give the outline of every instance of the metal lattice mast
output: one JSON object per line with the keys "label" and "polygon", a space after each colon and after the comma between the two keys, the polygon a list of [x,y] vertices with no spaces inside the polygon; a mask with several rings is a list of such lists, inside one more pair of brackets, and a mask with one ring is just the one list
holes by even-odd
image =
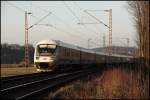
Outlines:
{"label": "metal lattice mast", "polygon": [[112,46],[111,48],[112,44],[112,9],[109,9],[109,55],[113,54],[112,53]]}
{"label": "metal lattice mast", "polygon": [[29,54],[28,41],[28,23],[27,14],[28,14],[26,10],[25,15],[25,67],[28,67],[29,65]]}
{"label": "metal lattice mast", "polygon": [[25,67],[28,67],[30,63],[29,60],[29,53],[28,40],[28,30],[32,28],[32,27],[36,25],[40,25],[53,26],[49,24],[37,24],[39,23],[43,20],[50,14],[52,13],[50,12],[45,16],[40,19],[34,24],[29,27],[28,26],[28,19],[27,15],[29,14],[33,14],[30,12],[25,11]]}

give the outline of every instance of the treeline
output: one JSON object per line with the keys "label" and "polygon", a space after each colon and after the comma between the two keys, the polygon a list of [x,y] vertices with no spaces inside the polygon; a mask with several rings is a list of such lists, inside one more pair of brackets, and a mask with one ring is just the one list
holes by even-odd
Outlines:
{"label": "treeline", "polygon": [[128,10],[130,13],[132,15],[135,28],[137,37],[137,43],[139,50],[139,57],[141,58],[140,63],[141,61],[144,65],[145,63],[148,68],[149,66],[149,1],[128,1],[127,3],[128,7],[127,5]]}
{"label": "treeline", "polygon": [[[1,45],[1,64],[17,64],[24,63],[24,59],[25,51],[24,46],[23,46],[16,44],[10,44],[4,43],[2,44]],[[29,58],[30,64],[33,64],[34,50],[34,48],[30,43],[29,48]]]}

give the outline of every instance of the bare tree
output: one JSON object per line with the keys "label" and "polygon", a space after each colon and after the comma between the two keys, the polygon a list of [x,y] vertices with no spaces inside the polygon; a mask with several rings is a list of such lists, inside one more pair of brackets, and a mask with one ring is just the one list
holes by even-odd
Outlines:
{"label": "bare tree", "polygon": [[139,48],[139,56],[141,59],[143,63],[144,60],[144,64],[146,64],[148,68],[149,66],[149,1],[129,1],[127,2],[128,6],[127,5],[129,13],[133,16],[133,19],[137,35],[138,39],[137,37],[138,41],[137,44]]}

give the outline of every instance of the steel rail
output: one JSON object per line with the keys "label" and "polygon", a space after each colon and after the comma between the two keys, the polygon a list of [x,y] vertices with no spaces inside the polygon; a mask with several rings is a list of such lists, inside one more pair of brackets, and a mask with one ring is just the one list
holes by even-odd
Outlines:
{"label": "steel rail", "polygon": [[55,76],[55,75],[67,72],[72,72],[76,70],[69,70],[61,71],[55,70],[57,71],[47,72],[37,73],[22,75],[14,76],[2,78],[1,83],[1,90],[14,86],[21,85],[19,84],[24,84],[29,82],[36,81],[42,79],[46,79],[44,78]]}
{"label": "steel rail", "polygon": [[42,73],[34,73],[30,74],[18,75],[11,76],[5,77],[1,77],[1,81],[3,82],[7,82],[20,79],[25,78],[29,77],[28,78],[30,77],[37,76],[45,74],[49,73],[48,72],[44,72]]}
{"label": "steel rail", "polygon": [[49,77],[55,76],[59,74],[62,74],[60,73],[56,73],[52,72],[54,73],[43,73],[42,75],[42,73],[38,75],[35,75],[31,76],[33,75],[29,76],[21,77],[13,79],[11,79],[8,81],[9,80],[5,81],[2,81],[1,84],[1,90],[2,90],[12,87],[27,83],[40,80],[45,79]]}
{"label": "steel rail", "polygon": [[43,91],[47,91],[45,90],[53,88],[68,81],[70,81],[76,78],[82,77],[83,76],[87,74],[90,74],[92,72],[86,72],[88,73],[83,73],[77,74],[73,76],[70,76],[65,78],[64,77],[62,81],[58,82],[55,81],[53,84],[49,85],[48,86],[41,89],[37,91],[32,92],[21,97],[17,98],[17,100],[26,99],[32,99],[36,97],[37,100],[38,96],[36,95],[43,93]]}
{"label": "steel rail", "polygon": [[31,95],[48,87],[49,86],[51,86],[52,88],[52,86],[57,84],[61,84],[61,82],[66,81],[64,80],[70,78],[68,77],[72,78],[76,76],[76,75],[80,75],[82,74],[84,75],[87,71],[88,73],[89,69],[87,70],[82,70],[74,72],[64,73],[63,74],[59,74],[56,76],[49,77],[44,79],[31,82],[23,84],[22,84],[8,88],[1,90],[2,99],[3,98],[10,98],[14,99],[21,98]]}

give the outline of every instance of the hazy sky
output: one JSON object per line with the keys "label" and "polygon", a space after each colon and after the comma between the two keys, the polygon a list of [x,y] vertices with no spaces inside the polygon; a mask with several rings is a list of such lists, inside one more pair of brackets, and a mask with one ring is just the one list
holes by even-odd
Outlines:
{"label": "hazy sky", "polygon": [[[112,27],[113,41],[113,45],[120,45],[124,46],[128,43],[127,42],[125,38],[129,38],[130,40],[130,46],[135,46],[134,40],[135,38],[135,33],[130,14],[128,12],[124,6],[125,6],[126,2],[124,1],[64,1],[11,1],[1,1],[1,42],[3,43],[7,42],[8,43],[15,43],[23,45],[24,43],[24,33],[25,13],[24,11],[32,12],[32,15],[36,17],[37,18],[35,18],[30,15],[28,15],[28,20],[29,26],[33,25],[35,23],[44,16],[46,16],[50,11],[51,13],[44,20],[39,23],[40,24],[49,24],[53,26],[36,25],[32,28],[29,31],[29,43],[34,45],[39,41],[45,39],[50,39],[59,40],[72,44],[78,45],[83,47],[87,47],[87,42],[90,37],[91,39],[90,46],[91,48],[101,46],[103,45],[103,37],[105,33],[106,39],[106,45],[108,45],[108,28],[106,27],[102,24],[89,24],[81,25],[77,23],[98,23],[97,21],[84,12],[84,10],[103,10],[112,9]],[[108,17],[109,19],[108,12],[98,11],[89,11],[90,15],[91,14],[108,25],[109,22]],[[18,7],[20,8],[15,8]]]}

